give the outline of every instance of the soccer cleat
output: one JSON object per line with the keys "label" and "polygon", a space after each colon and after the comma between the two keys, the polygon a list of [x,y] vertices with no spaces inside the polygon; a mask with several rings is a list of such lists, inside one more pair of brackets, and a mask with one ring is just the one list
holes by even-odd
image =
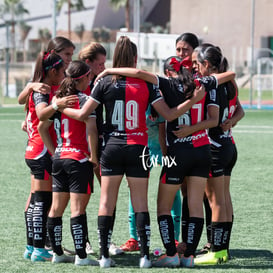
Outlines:
{"label": "soccer cleat", "polygon": [[196,257],[200,257],[198,256],[206,254],[209,252],[210,252],[211,248],[211,244],[210,243],[206,243],[208,244],[205,244],[203,248],[199,251],[196,253]]}
{"label": "soccer cleat", "polygon": [[98,259],[99,264],[101,268],[106,268],[113,267],[115,266],[115,262],[110,258],[105,258],[103,255],[99,261]]}
{"label": "soccer cleat", "polygon": [[140,258],[140,260],[139,267],[142,268],[150,268],[152,267],[152,263],[151,262],[147,257],[146,254],[144,257]]}
{"label": "soccer cleat", "polygon": [[25,260],[26,259],[31,259],[31,255],[32,255],[34,249],[33,246],[27,245],[23,256]]}
{"label": "soccer cleat", "polygon": [[180,265],[183,267],[191,268],[194,267],[194,257],[195,256],[191,255],[188,257],[184,257],[184,256],[183,254],[180,260]]}
{"label": "soccer cleat", "polygon": [[60,255],[58,255],[55,253],[53,253],[52,262],[53,263],[73,263],[75,259],[74,256],[68,256],[64,254]]}
{"label": "soccer cleat", "polygon": [[119,255],[124,254],[124,252],[121,248],[117,247],[113,242],[111,244],[110,242],[109,253],[112,255]]}
{"label": "soccer cleat", "polygon": [[31,261],[34,262],[38,262],[51,261],[52,259],[52,254],[49,253],[49,251],[43,248],[35,248],[34,246],[34,250],[31,256]]}
{"label": "soccer cleat", "polygon": [[187,246],[185,242],[180,242],[182,243],[178,243],[177,247],[176,245],[177,251],[180,255],[181,255],[185,253]]}
{"label": "soccer cleat", "polygon": [[179,241],[177,240],[175,240],[175,246],[178,247],[179,243]]}
{"label": "soccer cleat", "polygon": [[161,256],[155,261],[153,261],[152,265],[155,267],[168,267],[172,268],[179,267],[180,265],[180,260],[177,252],[174,256],[167,256],[166,254]]}
{"label": "soccer cleat", "polygon": [[82,259],[77,255],[75,256],[75,260],[74,264],[77,266],[87,266],[89,265],[94,266],[98,266],[99,264],[99,262],[95,260],[87,258],[87,257]]}
{"label": "soccer cleat", "polygon": [[128,252],[139,251],[140,249],[138,241],[133,238],[130,238],[127,242],[120,246],[120,249],[124,250],[122,251]]}
{"label": "soccer cleat", "polygon": [[95,253],[90,242],[88,240],[86,243],[86,248],[85,249],[87,254],[94,254]]}
{"label": "soccer cleat", "polygon": [[194,260],[194,264],[197,265],[215,265],[220,264],[227,261],[228,259],[228,257],[227,250],[220,250],[222,251],[212,252],[208,252],[208,253],[201,256],[196,257]]}

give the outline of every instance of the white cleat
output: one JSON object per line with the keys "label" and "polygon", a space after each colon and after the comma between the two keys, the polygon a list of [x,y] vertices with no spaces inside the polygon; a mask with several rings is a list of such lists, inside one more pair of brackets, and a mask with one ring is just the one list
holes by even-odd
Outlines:
{"label": "white cleat", "polygon": [[101,268],[105,268],[114,267],[115,266],[115,262],[110,258],[105,258],[103,255],[99,261],[100,266]]}
{"label": "white cleat", "polygon": [[60,256],[55,253],[53,253],[52,262],[53,263],[73,263],[75,259],[75,257],[73,256],[68,256],[64,254],[60,255]]}
{"label": "white cleat", "polygon": [[98,266],[99,264],[99,262],[95,260],[87,258],[85,258],[81,259],[77,254],[75,257],[75,265],[80,266],[87,266],[89,265],[94,266]]}
{"label": "white cleat", "polygon": [[124,254],[124,252],[121,248],[116,246],[114,243],[110,243],[109,252],[109,254],[114,256],[115,255],[119,255]]}
{"label": "white cleat", "polygon": [[148,259],[146,255],[144,257],[140,258],[140,260],[139,267],[142,268],[151,268],[152,266],[152,262]]}

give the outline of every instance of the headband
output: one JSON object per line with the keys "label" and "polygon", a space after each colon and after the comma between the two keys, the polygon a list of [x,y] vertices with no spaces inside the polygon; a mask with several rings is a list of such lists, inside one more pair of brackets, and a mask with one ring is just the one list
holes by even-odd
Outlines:
{"label": "headband", "polygon": [[74,80],[77,80],[82,78],[89,74],[91,72],[90,68],[86,73],[80,76],[76,77],[70,77]]}
{"label": "headband", "polygon": [[52,65],[48,66],[43,69],[48,70],[55,67],[57,65],[63,61],[64,60],[60,59]]}

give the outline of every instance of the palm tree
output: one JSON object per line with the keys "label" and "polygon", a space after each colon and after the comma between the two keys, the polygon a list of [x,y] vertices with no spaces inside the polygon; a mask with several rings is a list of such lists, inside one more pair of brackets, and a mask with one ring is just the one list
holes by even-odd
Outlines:
{"label": "palm tree", "polygon": [[116,10],[120,9],[121,7],[125,7],[125,26],[127,29],[127,31],[130,31],[130,0],[110,0],[110,5]]}
{"label": "palm tree", "polygon": [[25,41],[32,27],[23,22],[21,22],[19,26],[20,28],[21,40],[23,44],[23,61],[25,62],[27,58],[26,58]]}
{"label": "palm tree", "polygon": [[67,3],[68,7],[68,39],[71,39],[71,9],[74,9],[78,11],[85,9],[85,7],[83,3],[83,0],[58,0],[57,3],[57,10],[60,11],[64,3]]}
{"label": "palm tree", "polygon": [[1,15],[8,14],[10,15],[10,21],[5,23],[11,25],[11,35],[12,49],[13,51],[11,55],[11,61],[17,60],[16,59],[16,52],[15,33],[15,26],[17,22],[18,21],[22,20],[23,15],[27,13],[28,15],[29,11],[24,8],[22,0],[4,0],[4,3],[0,5]]}
{"label": "palm tree", "polygon": [[74,28],[74,32],[76,33],[80,40],[80,44],[82,44],[82,41],[83,35],[85,31],[85,27],[83,23],[82,23],[78,25]]}
{"label": "palm tree", "polygon": [[46,45],[52,37],[50,30],[47,28],[42,28],[44,29],[39,29],[38,32],[38,36],[41,42],[41,51],[45,51],[46,49]]}

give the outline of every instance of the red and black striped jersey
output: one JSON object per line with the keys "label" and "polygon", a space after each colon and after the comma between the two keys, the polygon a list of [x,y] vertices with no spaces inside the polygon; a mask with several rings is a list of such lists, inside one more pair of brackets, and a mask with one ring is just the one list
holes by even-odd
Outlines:
{"label": "red and black striped jersey", "polygon": [[224,131],[220,125],[228,118],[234,114],[236,107],[236,102],[237,98],[236,94],[235,97],[231,100],[229,100],[228,91],[229,93],[229,84],[231,83],[225,83],[218,86],[216,94],[217,94],[217,99],[219,107],[219,121],[217,126],[208,130],[208,133],[211,140],[220,144],[220,143],[231,140],[231,137],[230,130]]}
{"label": "red and black striped jersey", "polygon": [[[30,94],[29,98],[28,107],[28,111],[26,119],[27,123],[28,143],[26,148],[25,157],[27,159],[37,159],[43,156],[47,151],[47,149],[44,144],[39,134],[38,129],[39,120],[36,112],[35,108],[38,104],[43,103],[47,105],[51,102],[52,98],[55,94],[55,93],[59,86],[51,86],[51,94],[43,94],[34,91]],[[50,134],[53,140],[53,143],[56,143],[56,139],[53,127],[52,125],[50,128]]]}
{"label": "red and black striped jersey", "polygon": [[113,82],[111,74],[98,81],[94,87],[91,94],[91,98],[95,100],[98,104],[103,104],[105,108],[105,122],[103,129],[104,140],[109,144],[136,144],[147,145],[148,138],[147,133],[146,118],[145,113],[149,103],[153,104],[155,102],[162,99],[161,95],[157,87],[151,84],[139,79],[127,77],[122,77]]}
{"label": "red and black striped jersey", "polygon": [[[80,121],[73,119],[58,111],[57,111],[53,117],[54,123],[54,128],[56,133],[58,146],[55,151],[54,159],[62,159],[66,158],[73,159],[78,161],[83,162],[88,160],[85,154],[89,154],[87,139],[86,134],[86,126],[85,122]],[[89,98],[88,96],[80,92],[77,93],[79,99],[73,108],[78,109],[82,108],[85,103]],[[95,113],[92,113],[89,117],[95,117]]]}
{"label": "red and black striped jersey", "polygon": [[[233,116],[235,112],[237,107],[238,91],[237,86],[232,83],[236,91],[234,98],[233,97],[230,101],[229,99],[229,108],[228,119],[231,119]],[[232,131],[230,128],[229,133],[229,134],[231,138],[233,143],[235,144],[235,143],[234,139],[232,135]]]}
{"label": "red and black striped jersey", "polygon": [[[172,132],[178,130],[179,125],[188,125],[190,126],[202,121],[205,119],[206,109],[207,105],[215,103],[212,99],[215,97],[209,95],[216,88],[218,83],[216,78],[212,76],[213,77],[206,77],[199,79],[200,83],[204,85],[206,90],[208,92],[206,96],[201,100],[197,103],[192,106],[191,109],[181,116],[174,120],[170,122],[166,122],[166,132],[167,130],[166,138],[166,142],[168,146],[169,146],[175,143],[181,143],[190,146],[197,147],[209,144],[208,136],[206,130],[201,130],[193,133],[193,134],[183,138],[177,138]],[[185,96],[184,89],[182,82],[177,78],[165,78],[159,77],[159,87],[163,95],[165,100],[169,107],[174,107],[182,103],[186,100]]]}

